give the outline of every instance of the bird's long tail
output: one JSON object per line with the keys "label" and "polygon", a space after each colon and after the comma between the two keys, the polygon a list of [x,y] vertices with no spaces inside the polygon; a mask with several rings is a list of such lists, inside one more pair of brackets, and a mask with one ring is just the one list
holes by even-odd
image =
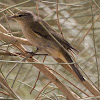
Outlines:
{"label": "bird's long tail", "polygon": [[[75,64],[70,64],[71,67],[74,71],[78,77],[81,81],[85,81],[85,80],[83,76],[78,69]],[[66,54],[68,53],[62,52],[65,54],[63,54],[68,63],[73,63],[73,61],[71,57],[69,56],[71,55]]]}

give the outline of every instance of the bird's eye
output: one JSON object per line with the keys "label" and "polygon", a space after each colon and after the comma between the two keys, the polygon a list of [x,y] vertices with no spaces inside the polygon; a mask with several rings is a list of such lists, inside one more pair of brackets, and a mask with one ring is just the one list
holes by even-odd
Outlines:
{"label": "bird's eye", "polygon": [[18,15],[18,17],[21,17],[25,15],[23,15]]}

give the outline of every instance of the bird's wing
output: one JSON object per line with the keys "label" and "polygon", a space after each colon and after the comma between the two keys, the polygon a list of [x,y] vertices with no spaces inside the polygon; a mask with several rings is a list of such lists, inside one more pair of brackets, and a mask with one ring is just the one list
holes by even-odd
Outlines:
{"label": "bird's wing", "polygon": [[[75,51],[78,51],[74,48],[59,34],[50,25],[41,19],[40,18],[36,20],[35,22],[32,24],[32,26],[31,25],[32,29],[37,35],[41,36],[42,38],[45,38],[50,40],[53,40],[53,38],[50,36],[46,30],[47,29],[51,33],[51,35],[53,35],[55,39],[56,38],[58,40],[58,42],[60,42],[62,46],[63,45],[65,49],[67,49],[67,50],[70,49],[70,50],[75,50]],[[44,28],[44,26],[46,27]],[[45,28],[47,28],[45,29]]]}

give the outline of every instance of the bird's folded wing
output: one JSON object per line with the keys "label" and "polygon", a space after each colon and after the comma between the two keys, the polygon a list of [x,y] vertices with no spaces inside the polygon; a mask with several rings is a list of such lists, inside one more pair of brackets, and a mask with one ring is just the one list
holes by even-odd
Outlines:
{"label": "bird's folded wing", "polygon": [[[51,35],[53,35],[55,39],[55,37],[60,44],[63,45],[65,49],[67,49],[68,50],[69,49],[69,50],[75,50],[75,51],[78,51],[70,45],[65,39],[53,29],[50,25],[41,19],[41,18],[38,19],[32,25],[31,27],[32,29],[38,35],[41,36],[41,38],[44,38],[49,40],[55,40],[50,36],[46,30],[47,29],[51,33]],[[39,24],[42,23],[43,25]],[[43,26],[45,26],[45,28]],[[47,28],[45,29],[45,28]]]}

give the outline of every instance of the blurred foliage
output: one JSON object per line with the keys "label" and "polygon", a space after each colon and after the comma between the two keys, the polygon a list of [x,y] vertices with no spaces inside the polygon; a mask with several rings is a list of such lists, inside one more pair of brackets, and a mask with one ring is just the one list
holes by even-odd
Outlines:
{"label": "blurred foliage", "polygon": [[[100,33],[99,35],[100,27],[100,19],[98,19],[90,30],[88,34],[85,36],[91,26],[97,18],[99,16],[100,8],[100,0],[59,0],[59,10],[58,15],[59,13],[59,18],[63,34],[64,34],[64,38],[70,42],[78,51],[78,54],[75,55],[75,58],[81,68],[91,80],[97,87],[100,83],[99,77],[100,73],[98,74],[100,70],[100,61],[99,63],[100,57],[99,53],[100,45]],[[19,96],[24,100],[27,99],[35,99],[39,92],[49,81],[46,76],[44,76],[41,72],[39,79],[33,92],[30,95],[30,92],[37,78],[39,70],[36,69],[33,65],[29,64],[17,64],[13,71],[8,75],[9,71],[15,66],[15,63],[4,63],[0,62],[0,65],[1,71],[6,78],[8,74],[7,81],[8,83]],[[57,25],[56,4],[55,0],[37,0],[38,7],[39,11],[39,15],[53,27],[60,35],[60,31]],[[0,13],[0,23],[11,32],[14,36],[23,37],[19,24],[17,23],[13,20],[9,20],[4,17],[9,15],[5,13]],[[42,93],[41,95],[41,99],[44,100],[56,100],[57,97],[60,100],[64,100],[66,99],[62,94],[56,87],[54,84],[49,84]],[[61,74],[70,81],[76,85],[84,91],[89,94],[89,92],[72,76],[59,65],[47,65],[49,66]],[[15,7],[17,9],[24,10],[28,10],[32,11],[37,14],[36,4],[35,0],[31,0],[28,3]],[[0,3],[2,3],[8,6],[16,5],[17,4],[25,1],[27,0],[0,0]],[[86,97],[82,93],[72,86],[67,82],[63,79],[62,79],[57,74],[57,76],[64,84],[69,86],[74,92],[83,97]],[[0,55],[0,60],[17,61],[21,61],[22,59],[23,58],[4,56]],[[19,52],[19,51],[8,44],[1,46],[0,47],[0,51],[2,51],[2,49],[7,50],[13,52]],[[51,57],[47,57],[45,61],[45,62],[49,63],[51,62],[55,62]],[[44,56],[35,56],[35,58],[42,62],[43,62]],[[24,46],[26,47],[28,51],[35,51],[35,47]],[[19,69],[20,71],[13,86],[12,85],[14,81],[18,71]],[[12,8],[11,9],[15,14],[16,12],[17,11]],[[5,8],[1,6],[0,9],[2,10]],[[0,94],[0,96],[2,96],[6,98],[4,95]],[[84,39],[81,43],[81,41],[85,35]],[[3,42],[0,42],[0,46],[2,43]]]}

